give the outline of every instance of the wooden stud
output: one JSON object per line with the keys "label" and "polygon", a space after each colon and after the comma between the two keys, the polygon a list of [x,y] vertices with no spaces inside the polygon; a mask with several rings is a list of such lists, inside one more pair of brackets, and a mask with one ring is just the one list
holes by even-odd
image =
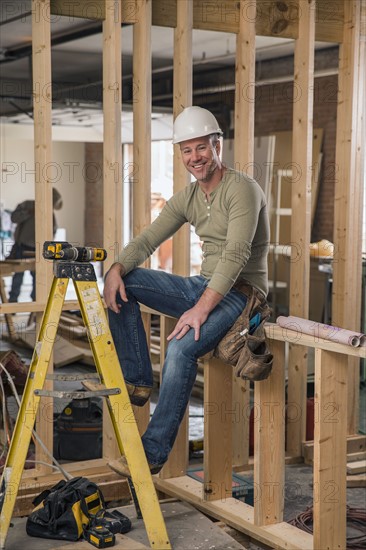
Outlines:
{"label": "wooden stud", "polygon": [[[133,133],[134,137],[133,148],[133,161],[136,168],[133,186],[133,212],[132,216],[133,236],[138,236],[151,221],[151,115],[152,111],[151,70],[151,0],[136,0],[136,22],[133,28],[133,86],[134,90],[133,107]],[[150,417],[149,412],[149,404],[142,408],[134,408],[134,412],[141,434],[145,431]],[[147,318],[144,313],[144,324],[148,342],[150,337],[150,314]],[[149,259],[144,264],[147,268],[150,264]]]}
{"label": "wooden stud", "polygon": [[133,131],[134,135],[133,152],[133,160],[136,172],[135,173],[133,192],[133,236],[139,235],[145,227],[151,223],[151,114],[152,110],[151,87],[151,0],[137,0],[137,21],[133,28],[133,86],[134,90],[133,105]]}
{"label": "wooden stud", "polygon": [[[53,231],[52,184],[49,178],[49,171],[43,168],[50,165],[52,158],[52,87],[51,64],[51,37],[49,13],[49,0],[32,0],[32,55],[33,77],[34,141],[34,154],[35,166],[40,168],[36,170],[35,185],[35,231],[36,253],[36,300],[46,303],[52,280],[52,264],[40,259],[44,241],[53,239]],[[44,444],[49,450],[53,450],[53,421],[53,400],[49,398],[43,398],[37,416],[37,432]],[[49,457],[37,443],[36,448],[36,461],[49,463]],[[40,465],[36,467],[43,473],[52,471],[48,466]],[[52,389],[52,383],[46,380],[45,389]],[[53,365],[50,365],[49,372],[53,371]]]}
{"label": "wooden stud", "polygon": [[32,9],[32,38],[33,89],[35,165],[40,168],[36,170],[35,187],[35,205],[42,205],[42,208],[36,208],[35,216],[36,264],[37,279],[36,286],[36,300],[46,302],[52,278],[52,265],[41,260],[41,252],[44,241],[53,239],[52,211],[52,184],[49,178],[48,170],[42,169],[51,162],[52,156],[52,90],[51,57],[50,21],[47,15],[49,8],[49,0],[33,0]]}
{"label": "wooden stud", "polygon": [[354,210],[354,202],[353,198],[356,191],[358,200],[357,188],[355,183],[356,169],[355,161],[357,152],[356,133],[357,124],[356,119],[358,114],[357,103],[358,76],[360,15],[358,1],[345,2],[345,18],[344,39],[340,49],[339,84],[338,97],[336,163],[338,170],[335,191],[334,233],[335,253],[333,275],[333,292],[332,315],[333,323],[351,329],[356,329],[353,311],[358,308],[356,302],[359,298],[358,288],[353,286],[355,266],[352,262],[354,255],[354,226],[353,222]]}
{"label": "wooden stud", "polygon": [[[362,103],[358,106],[358,101],[361,97],[359,84],[360,38],[361,4],[357,1],[352,0],[344,2],[345,20],[343,42],[340,47],[338,91],[336,154],[337,178],[335,184],[334,223],[334,238],[335,252],[333,264],[332,313],[332,324],[352,330],[358,330],[360,321],[361,261],[361,246],[359,235],[360,216],[356,214],[361,206],[363,182],[359,171],[361,156],[357,151],[359,135],[358,119],[361,115]],[[350,360],[348,372],[349,403],[348,420],[348,434],[358,433],[358,404],[359,370],[357,362]]]}
{"label": "wooden stud", "polygon": [[254,504],[254,521],[256,525],[265,525],[283,522],[284,497],[285,457],[285,344],[277,341],[271,343],[271,350],[274,357],[272,373],[268,379],[255,383],[254,410],[254,425],[255,429],[254,444],[254,486],[257,491]]}
{"label": "wooden stud", "polygon": [[235,123],[234,158],[235,168],[241,171],[245,166],[245,171],[249,176],[253,177],[254,169],[254,120],[255,98],[255,18],[250,19],[244,15],[247,9],[251,13],[256,11],[256,1],[240,0],[240,11],[239,32],[236,39],[235,90]]}
{"label": "wooden stud", "polygon": [[[174,62],[173,81],[173,114],[174,118],[185,108],[192,105],[192,17],[193,13],[191,0],[180,0],[177,6],[177,25],[174,31]],[[190,229],[187,223],[173,238],[173,272],[180,275],[189,276],[190,272]],[[183,164],[180,153],[179,145],[175,145],[173,164],[173,177],[174,193],[183,189],[190,183],[190,176]]]}
{"label": "wooden stud", "polygon": [[346,494],[347,418],[347,356],[317,349],[315,353],[315,417],[314,452],[314,548],[323,550],[346,549]]}
{"label": "wooden stud", "polygon": [[233,409],[238,410],[239,414],[232,426],[232,463],[236,470],[243,468],[249,463],[249,450],[250,418],[250,385],[248,381],[245,381],[236,377],[234,371],[232,374],[233,379],[232,386],[232,405]]}
{"label": "wooden stud", "polygon": [[[366,63],[366,0],[361,0],[361,19],[359,49],[358,76],[358,89],[356,122],[357,126],[355,161],[355,181],[354,210],[353,220],[355,231],[355,235],[352,264],[355,268],[354,274],[355,278],[355,285],[358,290],[357,295],[360,296],[362,292],[362,250],[363,218],[365,170],[366,165],[364,153],[366,145],[366,71],[365,67]],[[349,374],[348,387],[348,401],[349,405],[348,416],[348,434],[358,433],[359,429],[359,418],[360,402],[359,382],[360,362],[355,359],[349,358],[348,369]],[[362,300],[358,299],[355,304],[355,308],[353,312],[354,326],[359,326],[362,332],[362,327],[360,327]]]}
{"label": "wooden stud", "polygon": [[232,366],[224,363],[215,357],[204,362],[204,473],[203,500],[211,501],[216,500],[224,500],[232,495],[232,425],[240,416],[240,410],[232,408]]}
{"label": "wooden stud", "polygon": [[116,0],[105,0],[105,20],[103,24],[103,115],[104,119],[103,168],[103,217],[104,221],[103,232],[104,246],[109,253],[104,265],[104,272],[116,261],[116,255],[122,247],[122,157],[121,132],[121,112],[122,108],[121,85],[122,72],[121,59],[121,23],[120,2]]}
{"label": "wooden stud", "polygon": [[[301,251],[296,262],[291,262],[290,275],[290,287],[289,306],[290,314],[308,319],[309,311],[310,257],[309,250],[311,226],[311,189],[312,181],[313,97],[314,70],[315,14],[315,0],[301,4],[301,17],[299,21],[299,35],[295,43],[293,105],[292,161],[293,169],[291,206],[292,210],[291,225],[291,242],[296,243],[297,249]],[[290,347],[289,354],[288,377],[288,396],[290,401],[296,403],[302,411],[306,411],[307,357],[306,350],[295,345]],[[302,442],[305,438],[306,419],[303,413],[295,420],[288,424],[287,443],[287,451],[294,456],[300,456],[302,451]]]}
{"label": "wooden stud", "polygon": [[[122,207],[122,193],[121,178],[122,162],[121,133],[121,29],[120,3],[116,0],[107,0],[105,4],[105,20],[103,24],[103,108],[104,126],[103,167],[103,236],[104,246],[109,253],[104,266],[105,271],[116,260],[115,253],[122,247],[122,231],[121,227]],[[120,456],[120,454],[106,403],[103,403],[103,456],[110,459]]]}
{"label": "wooden stud", "polygon": [[[255,96],[255,24],[256,2],[241,0],[239,8],[240,15],[239,24],[239,30],[236,40],[237,45],[236,50],[235,83],[235,117],[234,164],[236,170],[243,171],[253,178],[254,170],[254,118]],[[247,465],[249,458],[249,416],[243,415],[239,421],[233,425],[233,466]],[[239,381],[233,379],[233,404],[239,403],[243,410],[249,410],[250,390],[249,382]]]}
{"label": "wooden stud", "polygon": [[[173,92],[173,114],[174,118],[186,107],[192,105],[192,0],[180,0],[177,6],[177,24],[174,30],[174,51]],[[174,477],[186,471],[188,452],[188,415],[187,412],[181,423],[175,444],[170,454],[168,462],[162,475],[166,477]],[[173,273],[187,277],[190,273],[190,228],[188,224],[178,231],[173,237]],[[173,188],[175,194],[189,184],[190,177],[182,162],[178,144],[174,150],[173,167]]]}
{"label": "wooden stud", "polygon": [[[366,110],[365,106],[366,98],[366,73],[365,69],[366,59],[366,0],[361,1],[360,29],[358,75],[357,81],[358,89],[356,123],[357,126],[356,135],[355,168],[355,192],[353,196],[354,209],[352,218],[355,232],[352,250],[353,254],[352,264],[354,267],[354,279],[358,297],[362,292],[362,241],[363,221],[364,189],[364,179],[365,161],[364,154],[366,142],[366,122],[365,124]],[[359,372],[360,364],[358,360],[349,357],[348,362],[348,401],[349,405],[348,416],[348,434],[358,433],[359,429],[359,402],[360,398],[359,385]],[[360,325],[362,300],[357,299],[354,305],[353,316],[353,322],[355,327]]]}

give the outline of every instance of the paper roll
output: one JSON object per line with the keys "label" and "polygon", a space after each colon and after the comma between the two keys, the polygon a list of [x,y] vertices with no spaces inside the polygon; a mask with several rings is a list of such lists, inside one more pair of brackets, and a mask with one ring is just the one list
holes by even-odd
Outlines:
{"label": "paper roll", "polygon": [[366,337],[364,334],[351,331],[342,328],[324,324],[294,316],[279,316],[275,322],[281,327],[296,331],[319,338],[337,343],[348,345],[353,347],[366,346]]}

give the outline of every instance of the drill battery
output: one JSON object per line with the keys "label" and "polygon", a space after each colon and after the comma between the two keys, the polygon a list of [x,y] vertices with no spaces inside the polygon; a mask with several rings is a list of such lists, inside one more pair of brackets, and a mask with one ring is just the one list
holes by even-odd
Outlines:
{"label": "drill battery", "polygon": [[108,510],[104,512],[103,517],[100,521],[101,524],[113,533],[119,533],[124,534],[130,531],[132,526],[131,521],[128,517],[117,510],[110,511]]}
{"label": "drill battery", "polygon": [[84,532],[84,539],[97,548],[107,548],[115,546],[115,535],[104,526],[102,525],[97,525],[87,528]]}

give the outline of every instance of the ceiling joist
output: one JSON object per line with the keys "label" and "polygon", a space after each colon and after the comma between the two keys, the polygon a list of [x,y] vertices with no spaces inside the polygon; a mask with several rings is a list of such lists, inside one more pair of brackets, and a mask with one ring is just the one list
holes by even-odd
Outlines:
{"label": "ceiling joist", "polygon": [[[193,0],[193,29],[238,33],[240,18],[256,19],[256,35],[295,39],[298,37],[298,24],[302,11],[302,3],[308,0],[248,0],[242,9],[238,0]],[[344,0],[317,0],[315,19],[316,23],[315,40],[320,41],[338,43],[342,42],[342,31],[344,19]],[[101,20],[105,19],[105,12],[109,0],[79,0],[75,3],[65,0],[51,0],[51,14],[62,16]],[[176,27],[177,21],[177,0],[152,0],[152,25],[167,27]],[[138,4],[133,0],[123,0],[121,4],[122,14],[122,22],[126,24],[134,24],[138,19]]]}

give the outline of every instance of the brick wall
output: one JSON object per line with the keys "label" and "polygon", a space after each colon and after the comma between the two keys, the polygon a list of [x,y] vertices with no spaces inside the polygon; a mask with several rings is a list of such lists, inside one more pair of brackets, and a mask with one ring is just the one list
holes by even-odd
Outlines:
{"label": "brick wall", "polygon": [[85,148],[85,176],[86,180],[85,185],[85,210],[87,214],[85,217],[85,246],[103,246],[103,181],[102,177],[103,171],[103,143],[86,143]]}
{"label": "brick wall", "polygon": [[[322,167],[319,184],[319,192],[311,240],[316,241],[323,238],[333,241],[333,215],[334,189],[336,173],[335,166],[336,121],[337,101],[337,75],[315,79],[314,92],[314,128],[320,128],[324,130]],[[258,87],[256,95],[255,124],[255,135],[268,135],[275,132],[292,130],[293,87],[291,82]]]}

